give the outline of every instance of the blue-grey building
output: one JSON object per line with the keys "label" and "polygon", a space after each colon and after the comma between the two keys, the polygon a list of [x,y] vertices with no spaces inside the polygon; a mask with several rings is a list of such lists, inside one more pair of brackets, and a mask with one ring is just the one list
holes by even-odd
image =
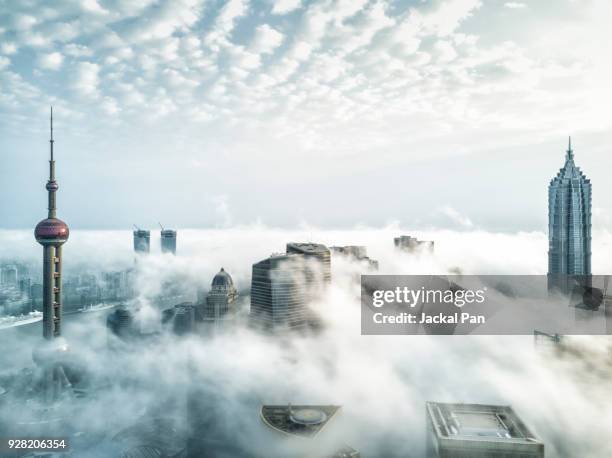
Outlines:
{"label": "blue-grey building", "polygon": [[150,251],[150,230],[142,230],[135,226],[135,230],[133,232],[133,245],[135,253],[140,254],[144,254],[144,253],[148,254]]}
{"label": "blue-grey building", "polygon": [[569,277],[591,276],[591,203],[592,191],[590,181],[574,163],[574,156],[570,138],[564,166],[560,170],[556,177],[551,180],[549,187],[549,260],[548,272],[550,281],[549,285],[559,287],[563,290],[567,290]]}
{"label": "blue-grey building", "polygon": [[177,232],[174,230],[168,229],[164,229],[160,223],[161,231],[160,235],[161,245],[161,249],[162,253],[170,253],[176,256],[176,252]]}

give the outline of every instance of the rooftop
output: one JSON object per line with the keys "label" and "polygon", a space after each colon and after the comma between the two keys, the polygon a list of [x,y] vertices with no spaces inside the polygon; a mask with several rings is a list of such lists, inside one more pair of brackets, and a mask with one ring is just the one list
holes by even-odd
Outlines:
{"label": "rooftop", "polygon": [[522,422],[510,406],[504,406],[473,404],[452,404],[427,402],[427,411],[436,436],[440,438],[468,441],[509,442],[516,442],[534,444],[540,443]]}

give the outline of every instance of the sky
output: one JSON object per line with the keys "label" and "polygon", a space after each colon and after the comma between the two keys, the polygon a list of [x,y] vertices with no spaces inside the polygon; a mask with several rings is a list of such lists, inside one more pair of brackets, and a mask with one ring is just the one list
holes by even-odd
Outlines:
{"label": "sky", "polygon": [[606,46],[612,40],[612,13],[606,0],[518,1],[491,0],[371,1],[231,0],[227,2],[194,0],[121,2],[97,0],[45,2],[0,0],[0,228],[29,229],[45,216],[49,105],[54,105],[59,215],[74,229],[128,229],[133,224],[154,229],[158,221],[175,228],[220,228],[253,223],[288,228],[308,224],[324,227],[383,226],[396,223],[405,227],[513,232],[546,230],[547,184],[563,164],[568,135],[572,135],[576,161],[593,183],[594,228],[612,231],[612,191],[609,187],[612,89],[609,84],[612,67]]}

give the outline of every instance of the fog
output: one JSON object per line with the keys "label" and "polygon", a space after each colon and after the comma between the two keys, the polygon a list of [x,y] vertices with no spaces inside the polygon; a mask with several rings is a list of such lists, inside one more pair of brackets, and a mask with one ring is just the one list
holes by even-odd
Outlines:
{"label": "fog", "polygon": [[[359,286],[352,279],[363,267],[339,257],[332,257],[332,285],[325,298],[311,305],[325,323],[320,333],[270,336],[242,326],[211,337],[163,335],[111,352],[103,315],[68,324],[64,333],[74,358],[86,366],[92,385],[87,396],[63,403],[55,412],[65,420],[53,432],[74,434],[89,445],[77,456],[116,456],[119,444],[116,434],[146,418],[171,418],[176,431],[167,433],[179,442],[188,435],[230,441],[236,448],[262,454],[282,456],[308,445],[272,442],[258,413],[262,404],[334,404],[343,406],[332,430],[344,442],[361,451],[363,457],[395,456],[422,457],[425,452],[425,401],[510,404],[535,435],[546,444],[546,457],[600,457],[612,455],[608,434],[612,423],[612,397],[608,389],[612,376],[609,337],[585,337],[577,340],[581,350],[575,358],[556,358],[535,349],[532,336],[361,336]],[[159,238],[151,237],[152,254],[139,264],[135,304],[140,307],[139,320],[156,319],[158,315],[150,300],[170,277],[191,292],[208,285],[222,265],[232,276],[243,296],[248,293],[252,264],[284,248],[289,241],[313,241],[330,245],[367,245],[369,257],[380,261],[380,274],[426,274],[459,271],[468,274],[545,274],[547,239],[544,233],[510,234],[442,231],[410,232],[395,226],[336,231],[306,227],[291,231],[255,225],[221,230],[179,230],[177,257],[159,254]],[[130,231],[75,231],[64,248],[66,274],[124,268],[134,265]],[[40,340],[39,333],[19,334],[19,340],[3,333],[0,361],[3,376],[33,365],[30,351]],[[0,258],[38,259],[41,250],[29,232],[1,231],[0,236]],[[0,400],[0,425],[20,421],[30,413],[13,387]],[[407,233],[436,243],[434,254],[409,254],[394,250],[392,237]],[[612,239],[608,233],[594,234],[593,273],[601,274],[612,271],[602,252]],[[187,420],[191,406],[201,403],[214,418],[213,428],[190,432]]]}

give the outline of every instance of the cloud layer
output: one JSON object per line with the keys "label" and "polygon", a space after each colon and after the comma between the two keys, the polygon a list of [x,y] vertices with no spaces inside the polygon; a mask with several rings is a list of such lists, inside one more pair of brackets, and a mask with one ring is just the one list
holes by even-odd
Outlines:
{"label": "cloud layer", "polygon": [[[367,456],[423,456],[425,440],[424,401],[510,404],[546,446],[548,457],[573,456],[579,449],[582,457],[595,458],[612,452],[605,431],[611,420],[612,403],[605,381],[610,378],[609,340],[600,337],[586,338],[578,344],[584,353],[577,359],[557,360],[535,350],[531,337],[490,336],[360,336],[359,287],[351,282],[360,267],[335,257],[332,264],[334,283],[327,299],[314,305],[325,321],[325,330],[317,336],[292,336],[279,341],[242,328],[208,339],[198,336],[178,338],[167,335],[126,352],[108,352],[103,316],[66,323],[65,332],[76,358],[83,359],[102,387],[95,397],[80,398],[68,411],[56,410],[56,415],[68,415],[65,431],[81,431],[82,442],[96,445],[87,451],[93,456],[117,453],[118,433],[149,418],[165,417],[176,420],[175,438],[181,436],[187,416],[186,395],[196,391],[200,405],[216,413],[216,438],[230,436],[237,447],[268,454],[286,450],[261,423],[258,410],[261,404],[304,403],[342,404],[343,408],[334,433]],[[153,252],[139,279],[140,302],[146,315],[159,312],[148,306],[147,297],[158,291],[163,279],[178,278],[187,285],[207,285],[221,264],[231,273],[242,290],[249,284],[251,263],[283,248],[285,242],[311,238],[330,244],[367,244],[370,256],[379,260],[382,273],[440,273],[457,267],[467,273],[543,273],[547,239],[541,234],[503,234],[441,232],[417,234],[436,241],[435,255],[410,256],[393,251],[391,237],[399,233],[398,227],[381,230],[323,231],[308,227],[296,232],[252,227],[212,231],[179,232],[179,256],[169,259]],[[65,248],[65,268],[83,271],[132,263],[129,232],[76,232]],[[40,339],[38,333],[20,333],[20,338],[2,331],[2,365],[8,370],[30,365],[30,350]],[[9,240],[22,255],[26,244],[32,245],[29,233],[3,232],[1,247]],[[1,408],[0,419],[14,421],[15,409]],[[206,437],[206,430],[200,430],[197,437]],[[109,238],[118,242],[108,245]]]}

